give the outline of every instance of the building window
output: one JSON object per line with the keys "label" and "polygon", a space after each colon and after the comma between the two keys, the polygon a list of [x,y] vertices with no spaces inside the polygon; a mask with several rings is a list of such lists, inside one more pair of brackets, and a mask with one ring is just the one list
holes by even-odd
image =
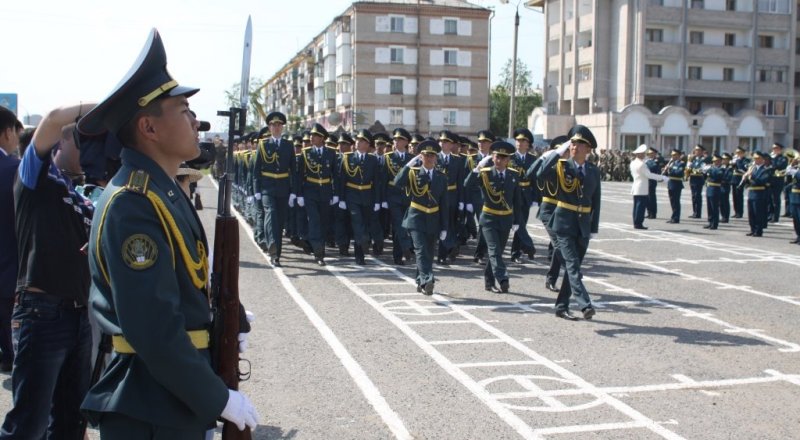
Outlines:
{"label": "building window", "polygon": [[569,85],[572,84],[572,73],[571,69],[564,72],[564,83],[565,85]]}
{"label": "building window", "polygon": [[643,134],[623,134],[622,139],[623,151],[632,151],[642,144],[647,144],[649,135]]}
{"label": "building window", "polygon": [[448,126],[453,126],[457,125],[457,110],[442,110],[443,125]]}
{"label": "building window", "polygon": [[662,42],[663,40],[663,30],[661,29],[647,29],[646,32],[646,37],[647,41],[652,42]]}
{"label": "building window", "polygon": [[697,114],[701,112],[702,108],[701,101],[690,100],[688,101],[687,102],[687,110],[692,114]]}
{"label": "building window", "polygon": [[457,50],[451,49],[446,49],[443,51],[444,55],[444,64],[447,65],[457,65]]}
{"label": "building window", "polygon": [[736,35],[732,33],[726,33],[725,36],[725,46],[734,46],[736,45],[735,40],[736,42]]}
{"label": "building window", "polygon": [[768,82],[769,80],[769,71],[764,69],[759,69],[757,72],[759,82]]}
{"label": "building window", "polygon": [[796,88],[800,88],[800,72],[796,71],[794,75],[794,87]]}
{"label": "building window", "polygon": [[689,66],[688,69],[688,79],[693,80],[701,80],[702,78],[702,67],[698,66]]}
{"label": "building window", "polygon": [[391,63],[397,63],[402,64],[404,61],[404,49],[402,48],[390,48],[390,59]]}
{"label": "building window", "polygon": [[403,109],[399,109],[393,108],[391,109],[390,110],[390,119],[389,123],[395,125],[399,125],[403,124]]}
{"label": "building window", "polygon": [[668,151],[672,149],[676,148],[680,150],[684,150],[688,144],[688,137],[686,136],[672,135],[674,136],[666,135],[662,135],[662,147],[664,151]]}
{"label": "building window", "polygon": [[457,94],[457,81],[455,80],[443,80],[443,95],[448,96],[456,96]]}
{"label": "building window", "polygon": [[449,35],[457,35],[458,31],[457,29],[457,25],[458,23],[456,19],[455,19],[448,18],[444,19],[444,34]]}
{"label": "building window", "polygon": [[649,5],[652,6],[664,6],[664,0],[649,0]]}
{"label": "building window", "polygon": [[694,9],[704,9],[704,0],[691,0],[691,8]]}
{"label": "building window", "polygon": [[737,1],[735,0],[726,0],[726,10],[729,11],[736,11],[736,5]]}
{"label": "building window", "polygon": [[703,44],[703,32],[701,31],[690,31],[690,44]]}
{"label": "building window", "polygon": [[774,38],[773,36],[765,35],[759,35],[758,38],[758,42],[759,48],[773,48],[774,46]]}
{"label": "building window", "polygon": [[800,120],[800,105],[795,105],[794,110],[794,120],[796,121]]}
{"label": "building window", "polygon": [[756,100],[755,108],[762,113],[767,116],[786,116],[786,101],[764,100]]}
{"label": "building window", "polygon": [[580,68],[579,66],[578,79],[577,77],[578,82],[588,81],[591,80],[591,66],[581,66]]}
{"label": "building window", "polygon": [[784,81],[784,72],[781,70],[778,70],[774,71],[774,81],[778,83],[783,83]]}
{"label": "building window", "polygon": [[735,110],[735,107],[733,102],[723,102],[722,105],[722,109],[728,113],[729,115],[733,115]]}
{"label": "building window", "polygon": [[787,0],[758,0],[758,12],[775,13],[789,13],[789,5]]}
{"label": "building window", "polygon": [[723,68],[723,80],[726,81],[733,81],[734,79],[734,69],[732,68]]}
{"label": "building window", "polygon": [[391,16],[390,19],[390,28],[391,32],[404,32],[404,17],[400,16]]}
{"label": "building window", "polygon": [[645,76],[648,78],[661,78],[662,76],[662,65],[646,64],[645,67]]}
{"label": "building window", "polygon": [[390,78],[390,94],[397,95],[402,95],[403,93],[403,79],[394,78]]}

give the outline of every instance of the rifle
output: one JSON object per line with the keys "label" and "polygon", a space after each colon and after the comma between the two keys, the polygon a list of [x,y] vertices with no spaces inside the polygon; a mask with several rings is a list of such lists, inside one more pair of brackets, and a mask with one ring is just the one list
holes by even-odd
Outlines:
{"label": "rifle", "polygon": [[[211,350],[212,366],[229,389],[237,390],[240,381],[238,339],[240,328],[240,304],[238,286],[239,248],[239,227],[237,219],[231,213],[231,195],[233,172],[233,146],[236,135],[243,135],[245,127],[249,81],[250,56],[252,35],[252,24],[249,17],[245,35],[241,90],[241,107],[232,107],[227,111],[219,111],[218,116],[227,116],[229,119],[226,170],[220,180],[217,216],[215,224],[214,252],[211,278],[212,298],[212,309],[215,316],[211,336]],[[223,420],[222,438],[226,440],[231,439],[251,439],[251,433],[248,427],[241,431],[231,421]]]}

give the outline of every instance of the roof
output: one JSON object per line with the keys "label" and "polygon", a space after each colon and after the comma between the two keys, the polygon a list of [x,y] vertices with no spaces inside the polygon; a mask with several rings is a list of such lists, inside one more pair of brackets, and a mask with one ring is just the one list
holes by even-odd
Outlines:
{"label": "roof", "polygon": [[474,4],[464,0],[357,0],[353,4],[364,3],[389,4],[411,5],[415,6],[418,4],[422,6],[430,5],[435,6],[453,7],[475,9],[487,9],[482,6]]}

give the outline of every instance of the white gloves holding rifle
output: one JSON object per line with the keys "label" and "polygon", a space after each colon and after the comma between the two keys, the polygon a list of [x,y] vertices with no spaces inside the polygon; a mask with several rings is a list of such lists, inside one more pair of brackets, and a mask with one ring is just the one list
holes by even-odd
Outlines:
{"label": "white gloves holding rifle", "polygon": [[229,389],[229,397],[226,405],[222,412],[221,417],[235,424],[240,431],[244,430],[246,425],[252,430],[256,428],[259,422],[260,417],[257,411],[247,397],[243,394],[237,391]]}

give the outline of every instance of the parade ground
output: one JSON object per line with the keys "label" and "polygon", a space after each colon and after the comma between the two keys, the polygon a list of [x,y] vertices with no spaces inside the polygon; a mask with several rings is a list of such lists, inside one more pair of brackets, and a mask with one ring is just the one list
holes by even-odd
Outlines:
{"label": "parade ground", "polygon": [[[788,242],[794,238],[790,218],[769,226],[761,238],[749,237],[746,216],[711,231],[702,228],[706,221],[691,219],[688,187],[683,194],[683,217],[679,224],[667,224],[669,209],[665,186],[660,183],[658,218],[645,221],[650,230],[632,229],[630,183],[603,183],[600,234],[591,243],[584,265],[585,282],[598,311],[593,320],[572,322],[553,316],[554,293],[545,288],[547,236],[533,209],[528,226],[538,250],[534,260],[520,264],[509,263],[511,289],[506,295],[483,290],[482,267],[472,262],[473,241],[452,266],[435,266],[436,288],[433,297],[415,292],[413,265],[394,266],[390,250],[360,266],[329,248],[326,267],[317,266],[311,256],[285,242],[281,268],[272,268],[242,221],[240,248],[240,292],[243,304],[257,315],[245,357],[250,362],[251,378],[240,386],[260,411],[262,424],[253,432],[256,439],[799,439],[800,429],[800,246]],[[205,208],[199,213],[212,243],[217,200],[215,183],[206,177],[198,184]],[[4,375],[0,406],[10,408],[10,375]]]}

